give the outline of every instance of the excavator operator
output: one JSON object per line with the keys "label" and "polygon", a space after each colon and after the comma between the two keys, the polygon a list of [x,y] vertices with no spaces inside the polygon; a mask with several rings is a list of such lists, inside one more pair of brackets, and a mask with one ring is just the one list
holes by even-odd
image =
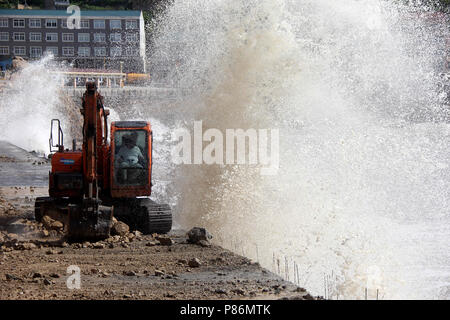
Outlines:
{"label": "excavator operator", "polygon": [[145,163],[145,159],[140,149],[136,144],[137,136],[135,133],[127,134],[122,136],[122,144],[120,148],[116,158],[120,168],[144,168],[140,163]]}

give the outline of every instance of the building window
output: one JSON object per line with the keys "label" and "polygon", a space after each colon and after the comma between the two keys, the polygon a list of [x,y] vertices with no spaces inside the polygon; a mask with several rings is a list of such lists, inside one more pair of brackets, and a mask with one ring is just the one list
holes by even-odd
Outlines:
{"label": "building window", "polygon": [[25,41],[25,33],[23,32],[15,32],[17,33],[13,33],[13,40],[16,41]]}
{"label": "building window", "polygon": [[80,23],[80,28],[83,29],[89,29],[90,27],[89,20],[81,20]]}
{"label": "building window", "polygon": [[0,27],[8,27],[8,19],[6,18],[1,18],[0,21]]}
{"label": "building window", "polygon": [[120,42],[121,40],[121,34],[119,33],[111,33],[110,36],[110,41],[113,42]]}
{"label": "building window", "polygon": [[139,54],[139,48],[135,48],[129,47],[126,50],[126,55],[129,56],[138,56]]}
{"label": "building window", "polygon": [[42,41],[42,34],[40,33],[31,32],[30,35],[30,41],[36,42],[34,41]]}
{"label": "building window", "polygon": [[42,56],[42,47],[30,47],[30,57],[33,58],[37,58]]}
{"label": "building window", "polygon": [[0,32],[0,41],[9,41],[9,33],[7,32]]}
{"label": "building window", "polygon": [[16,28],[21,27],[25,27],[25,19],[13,19],[13,27]]}
{"label": "building window", "polygon": [[49,42],[57,42],[58,40],[58,34],[56,33],[46,33],[46,41]]}
{"label": "building window", "polygon": [[9,47],[7,46],[2,47],[4,46],[0,47],[0,55],[9,55]]}
{"label": "building window", "polygon": [[62,55],[65,56],[73,56],[74,54],[74,48],[72,47],[63,47],[62,50]]}
{"label": "building window", "polygon": [[97,56],[106,56],[106,48],[104,47],[95,47],[94,50],[94,55]]}
{"label": "building window", "polygon": [[94,42],[102,43],[106,42],[106,38],[105,33],[95,33],[94,36]]}
{"label": "building window", "polygon": [[73,42],[74,40],[74,34],[72,33],[63,33],[62,36],[62,41],[65,42]]}
{"label": "building window", "polygon": [[67,20],[66,19],[62,19],[61,22],[61,28],[67,28]]}
{"label": "building window", "polygon": [[110,20],[110,29],[121,29],[121,20]]}
{"label": "building window", "polygon": [[88,47],[79,47],[78,50],[78,56],[85,57],[89,57],[90,55],[90,48]]}
{"label": "building window", "polygon": [[48,53],[50,53],[54,56],[58,56],[58,47],[46,47],[46,52]]}
{"label": "building window", "polygon": [[130,33],[132,34],[127,34],[126,36],[126,40],[129,42],[134,42],[134,43],[138,42],[138,34],[134,33]]}
{"label": "building window", "polygon": [[121,56],[122,54],[122,48],[120,47],[111,47],[110,50],[110,56],[115,57]]}
{"label": "building window", "polygon": [[14,54],[17,55],[26,55],[26,50],[24,46],[17,46],[17,47],[15,46],[13,50]]}
{"label": "building window", "polygon": [[46,28],[57,28],[57,19],[46,19]]}
{"label": "building window", "polygon": [[79,33],[78,36],[78,42],[90,42],[90,34],[88,33]]}
{"label": "building window", "polygon": [[40,28],[41,26],[41,19],[36,19],[32,18],[34,19],[29,19],[29,27],[32,28]]}
{"label": "building window", "polygon": [[126,29],[137,29],[138,24],[137,21],[138,20],[127,20],[126,23]]}
{"label": "building window", "polygon": [[93,21],[94,23],[94,29],[105,29],[105,20],[95,20]]}

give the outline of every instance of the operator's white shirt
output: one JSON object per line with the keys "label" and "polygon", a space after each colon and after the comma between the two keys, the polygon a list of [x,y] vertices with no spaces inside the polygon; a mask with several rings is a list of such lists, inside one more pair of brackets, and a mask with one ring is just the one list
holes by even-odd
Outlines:
{"label": "operator's white shirt", "polygon": [[141,151],[140,150],[137,146],[135,146],[130,149],[124,145],[120,148],[118,153],[117,155],[117,159],[118,161],[121,157],[123,161],[121,164],[120,163],[121,167],[134,167],[138,166],[141,167],[138,162],[139,158],[144,158]]}

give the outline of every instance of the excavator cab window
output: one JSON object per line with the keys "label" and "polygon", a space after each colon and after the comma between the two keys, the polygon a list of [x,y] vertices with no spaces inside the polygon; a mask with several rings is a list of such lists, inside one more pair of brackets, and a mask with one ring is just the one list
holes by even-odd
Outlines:
{"label": "excavator cab window", "polygon": [[148,133],[144,130],[135,130],[121,130],[115,131],[114,142],[115,147],[114,154],[114,180],[116,185],[131,186],[144,185],[148,183],[148,172],[149,168],[148,163]]}

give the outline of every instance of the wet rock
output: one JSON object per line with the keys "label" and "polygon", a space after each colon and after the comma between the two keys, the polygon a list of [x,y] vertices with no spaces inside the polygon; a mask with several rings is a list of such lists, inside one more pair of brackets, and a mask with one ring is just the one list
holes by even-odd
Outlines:
{"label": "wet rock", "polygon": [[53,284],[53,281],[48,279],[44,279],[43,281],[44,285],[49,285]]}
{"label": "wet rock", "polygon": [[141,232],[137,230],[136,230],[132,232],[136,237],[141,237],[143,235],[142,232]]}
{"label": "wet rock", "polygon": [[136,276],[137,274],[133,271],[124,271],[123,274],[127,276]]}
{"label": "wet rock", "polygon": [[43,276],[43,274],[39,272],[34,272],[32,276],[33,279],[40,278],[44,277]]}
{"label": "wet rock", "polygon": [[102,243],[95,243],[92,245],[94,249],[104,249],[105,247],[106,246]]}
{"label": "wet rock", "polygon": [[198,258],[194,258],[190,260],[189,259],[188,266],[193,268],[200,267],[201,265],[201,263],[199,259]]}
{"label": "wet rock", "polygon": [[128,234],[129,232],[129,226],[126,224],[120,221],[119,221],[115,223],[114,223],[111,230],[111,234],[114,235],[124,236]]}
{"label": "wet rock", "polygon": [[55,220],[54,220],[48,216],[46,215],[42,218],[42,222],[45,228],[48,229],[52,229],[52,227],[51,227],[53,222],[55,222]]}
{"label": "wet rock", "polygon": [[49,276],[52,278],[60,278],[60,275],[56,273],[51,273]]}
{"label": "wet rock", "polygon": [[82,248],[92,248],[92,244],[89,242],[85,242],[82,244]]}
{"label": "wet rock", "polygon": [[62,224],[61,222],[56,220],[51,223],[50,228],[54,230],[60,230],[64,228],[63,222]]}
{"label": "wet rock", "polygon": [[197,227],[193,227],[187,234],[189,243],[198,244],[201,240],[208,241],[212,239],[212,235],[204,228]]}
{"label": "wet rock", "polygon": [[156,237],[156,239],[161,245],[170,246],[174,244],[173,240],[171,238],[167,237]]}

